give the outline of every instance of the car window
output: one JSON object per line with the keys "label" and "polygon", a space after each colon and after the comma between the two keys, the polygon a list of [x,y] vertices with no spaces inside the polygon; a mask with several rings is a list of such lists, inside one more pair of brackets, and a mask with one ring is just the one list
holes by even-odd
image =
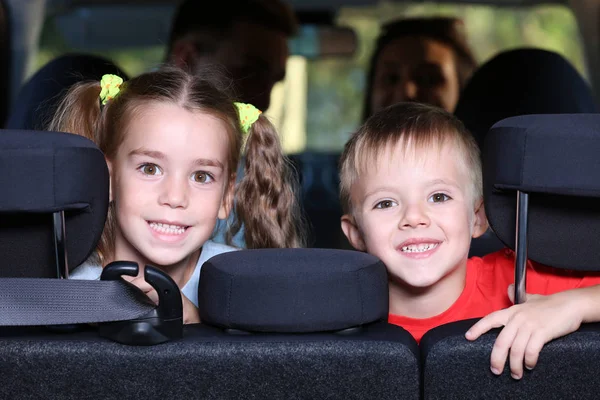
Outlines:
{"label": "car window", "polygon": [[[420,4],[382,2],[378,6],[341,8],[337,16],[337,24],[355,29],[358,39],[358,50],[353,57],[310,59],[299,56],[291,56],[288,61],[286,79],[275,86],[272,94],[271,107],[266,112],[280,130],[285,151],[292,154],[306,150],[323,151],[341,151],[350,134],[361,122],[367,67],[380,26],[396,18],[411,16],[443,15],[460,17],[464,22],[470,44],[479,63],[484,62],[502,50],[523,46],[532,46],[555,51],[566,57],[584,77],[588,76],[585,65],[585,58],[576,20],[570,9],[560,5],[541,5],[533,7],[503,7],[486,5]],[[162,41],[158,40],[154,45],[122,48],[117,45],[86,52],[109,57],[132,76],[154,68],[163,61],[165,48]],[[59,29],[61,22],[60,16],[52,16],[45,21],[38,54],[29,74],[55,57],[70,51],[84,51],[73,46],[74,40],[65,40],[65,29]]]}

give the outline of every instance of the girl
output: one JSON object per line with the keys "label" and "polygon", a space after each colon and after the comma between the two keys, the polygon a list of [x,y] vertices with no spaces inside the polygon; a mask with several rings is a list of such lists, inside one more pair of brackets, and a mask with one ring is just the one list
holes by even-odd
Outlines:
{"label": "girl", "polygon": [[[281,149],[278,136],[272,124],[252,106],[234,103],[214,75],[192,76],[179,69],[165,69],[144,74],[124,83],[115,75],[105,76],[102,81],[81,83],[72,87],[61,103],[50,126],[50,130],[82,134],[96,142],[105,155],[110,173],[110,208],[103,234],[94,257],[71,272],[71,279],[96,279],[100,276],[102,267],[116,260],[136,261],[140,266],[150,264],[158,267],[170,275],[182,290],[185,323],[199,322],[197,308],[197,290],[201,264],[212,256],[235,248],[209,241],[218,219],[226,219],[235,203],[236,222],[230,229],[229,238],[244,225],[244,238],[248,248],[301,247],[304,243],[300,229],[299,210],[292,184],[292,175]],[[247,132],[244,176],[236,187],[236,167],[240,159],[243,136]],[[129,279],[156,302],[157,295],[141,274]]]}

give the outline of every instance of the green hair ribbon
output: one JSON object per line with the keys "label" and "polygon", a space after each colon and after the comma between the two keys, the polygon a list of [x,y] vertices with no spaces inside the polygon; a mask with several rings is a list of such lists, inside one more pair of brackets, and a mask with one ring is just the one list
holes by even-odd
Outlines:
{"label": "green hair ribbon", "polygon": [[101,91],[99,96],[101,101],[101,104],[104,105],[110,100],[117,96],[120,91],[120,88],[123,83],[123,79],[117,75],[109,74],[104,74],[101,79]]}
{"label": "green hair ribbon", "polygon": [[241,126],[244,133],[248,133],[249,130],[253,124],[257,121],[259,117],[262,112],[255,107],[251,104],[243,103],[236,102],[235,105],[238,110],[240,121]]}

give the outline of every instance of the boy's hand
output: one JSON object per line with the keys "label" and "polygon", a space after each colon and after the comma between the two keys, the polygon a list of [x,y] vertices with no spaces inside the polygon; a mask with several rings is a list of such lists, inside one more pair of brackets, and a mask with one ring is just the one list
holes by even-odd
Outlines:
{"label": "boy's hand", "polygon": [[[159,303],[158,293],[156,291],[148,282],[144,280],[143,275],[141,274],[136,277],[130,277],[123,274],[122,278],[128,281],[136,286],[146,294],[155,304]],[[185,324],[200,323],[198,308],[181,292],[183,313],[183,323]]]}
{"label": "boy's hand", "polygon": [[[466,334],[467,340],[474,340],[491,329],[504,326],[497,338],[491,354],[491,371],[498,376],[503,370],[510,351],[510,364],[511,376],[515,379],[520,379],[523,374],[523,365],[530,370],[536,365],[540,351],[545,344],[554,339],[578,330],[583,320],[578,302],[579,298],[577,290],[571,290],[547,296],[528,294],[524,303],[491,313],[476,323]],[[514,285],[509,285],[508,292],[510,299],[514,303]]]}

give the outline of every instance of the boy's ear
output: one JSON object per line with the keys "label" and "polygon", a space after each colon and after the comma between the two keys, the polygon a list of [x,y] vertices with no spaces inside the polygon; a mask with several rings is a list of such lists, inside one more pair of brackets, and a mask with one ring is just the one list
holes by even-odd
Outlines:
{"label": "boy's ear", "polygon": [[485,209],[483,199],[481,199],[476,204],[475,209],[475,213],[473,225],[472,237],[476,238],[484,234],[487,230],[489,226],[487,218],[485,213]]}
{"label": "boy's ear", "polygon": [[356,224],[354,218],[350,215],[346,214],[341,217],[341,227],[346,237],[352,246],[356,249],[362,251],[366,251],[366,247],[360,231]]}
{"label": "boy's ear", "polygon": [[223,198],[218,213],[218,219],[224,220],[227,219],[232,209],[234,200],[234,196],[235,184],[236,180],[235,175],[231,179],[223,195]]}

